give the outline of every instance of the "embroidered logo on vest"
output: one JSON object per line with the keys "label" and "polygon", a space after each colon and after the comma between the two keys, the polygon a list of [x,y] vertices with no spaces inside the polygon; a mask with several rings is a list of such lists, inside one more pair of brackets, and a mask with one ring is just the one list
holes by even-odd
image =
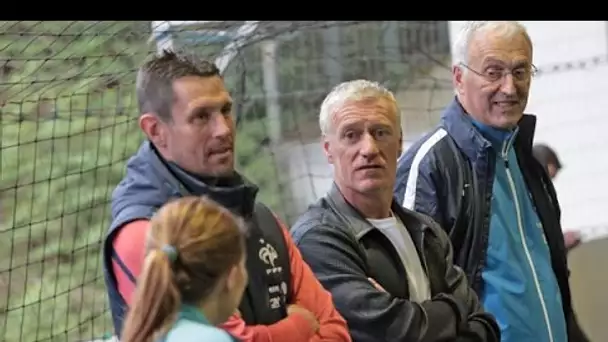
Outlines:
{"label": "embroidered logo on vest", "polygon": [[266,243],[264,239],[260,239],[260,244],[263,246],[259,250],[258,255],[260,259],[268,266],[266,270],[267,274],[276,273],[280,273],[282,270],[281,266],[277,267],[275,266],[275,262],[278,257],[278,254],[275,249],[270,243]]}
{"label": "embroidered logo on vest", "polygon": [[[258,256],[262,262],[266,265],[266,274],[271,275],[280,275],[283,271],[282,266],[276,266],[275,261],[280,257],[274,247],[263,239],[259,239],[260,247],[258,252]],[[281,303],[285,300],[287,292],[287,285],[284,281],[277,285],[272,285],[268,287],[269,305],[272,309],[277,309],[281,307]]]}

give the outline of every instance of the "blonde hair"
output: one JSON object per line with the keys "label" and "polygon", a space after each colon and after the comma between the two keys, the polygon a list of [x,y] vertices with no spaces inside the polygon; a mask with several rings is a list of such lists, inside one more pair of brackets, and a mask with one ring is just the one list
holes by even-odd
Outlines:
{"label": "blonde hair", "polygon": [[147,251],[142,272],[138,279],[134,302],[128,313],[121,342],[148,342],[167,332],[174,321],[183,303],[199,304],[211,294],[217,285],[220,278],[239,263],[245,252],[243,223],[228,211],[209,199],[202,197],[185,197],[168,203],[160,209],[150,222],[151,226],[146,247]]}
{"label": "blonde hair", "polygon": [[393,93],[385,87],[376,82],[360,79],[341,83],[334,87],[330,93],[325,98],[321,105],[319,117],[319,123],[322,134],[325,135],[331,130],[331,119],[334,115],[334,111],[340,106],[349,101],[356,101],[368,98],[384,98],[395,105],[398,126],[400,127],[400,111]]}

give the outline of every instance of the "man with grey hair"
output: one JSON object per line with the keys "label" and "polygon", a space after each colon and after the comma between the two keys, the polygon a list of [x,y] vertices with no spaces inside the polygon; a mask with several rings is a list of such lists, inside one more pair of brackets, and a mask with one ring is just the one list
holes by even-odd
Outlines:
{"label": "man with grey hair", "polygon": [[399,160],[395,196],[405,208],[424,213],[434,218],[449,234],[454,250],[454,262],[463,268],[472,286],[482,301],[485,309],[494,315],[499,323],[503,342],[577,342],[586,340],[574,320],[571,303],[566,254],[560,224],[560,210],[551,179],[533,155],[532,150],[536,118],[523,113],[527,104],[532,77],[535,72],[532,42],[524,27],[516,22],[482,21],[466,23],[456,40],[454,48],[453,81],[456,97],[444,112],[438,127],[413,145]]}
{"label": "man with grey hair", "polygon": [[324,286],[330,291],[337,309],[347,321],[353,341],[363,342],[382,341],[408,342],[425,341],[499,341],[499,329],[491,316],[483,312],[478,300],[461,269],[452,264],[452,251],[448,236],[428,217],[403,208],[393,200],[392,190],[395,179],[397,159],[401,151],[402,138],[398,106],[392,93],[377,83],[364,80],[356,80],[338,85],[326,98],[321,107],[320,124],[323,137],[323,148],[330,164],[334,165],[334,183],[332,189],[302,215],[290,231],[304,259]]}

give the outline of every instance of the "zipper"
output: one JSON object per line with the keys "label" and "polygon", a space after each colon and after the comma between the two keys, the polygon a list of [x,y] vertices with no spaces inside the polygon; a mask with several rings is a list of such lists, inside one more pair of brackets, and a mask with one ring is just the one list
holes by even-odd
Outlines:
{"label": "zipper", "polygon": [[546,325],[548,331],[549,341],[553,342],[554,340],[548,312],[541,287],[531,255],[527,245],[524,233],[521,211],[513,178],[509,168],[508,155],[508,149],[510,145],[510,139],[509,139],[503,143],[502,156],[504,161],[508,180],[515,206],[518,229],[521,237],[522,243],[526,257],[532,272],[535,287],[540,300],[543,313]]}
{"label": "zipper", "polygon": [[430,275],[428,266],[427,261],[425,255],[425,247],[424,243],[425,239],[425,233],[424,229],[420,231],[420,236],[418,237],[418,241],[419,249],[417,252],[419,253],[419,257],[423,268],[429,280],[429,286],[430,284],[430,279],[431,275]]}

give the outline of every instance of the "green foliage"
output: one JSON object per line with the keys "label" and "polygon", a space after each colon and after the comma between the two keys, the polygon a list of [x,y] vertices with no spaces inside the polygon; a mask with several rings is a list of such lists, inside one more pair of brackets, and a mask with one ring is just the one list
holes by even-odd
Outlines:
{"label": "green foliage", "polygon": [[2,200],[4,220],[0,226],[0,292],[9,294],[1,306],[6,308],[0,317],[6,322],[0,332],[6,341],[36,341],[51,338],[58,340],[80,340],[84,337],[100,336],[111,327],[107,316],[107,304],[101,270],[101,242],[109,223],[109,198],[113,188],[121,179],[125,160],[137,147],[141,139],[134,121],[125,117],[102,118],[91,117],[68,120],[60,120],[2,125]]}
{"label": "green foliage", "polygon": [[276,213],[283,217],[285,209],[281,200],[281,190],[278,175],[277,164],[271,151],[267,148],[262,146],[261,142],[267,139],[266,127],[261,120],[256,120],[244,123],[243,127],[247,127],[245,132],[242,128],[237,134],[237,139],[236,143],[238,159],[237,168],[240,171],[250,180],[259,186],[258,199],[267,205]]}
{"label": "green foliage", "polygon": [[136,115],[133,86],[136,67],[148,53],[149,23],[137,22],[5,22],[0,25],[0,44],[4,65],[0,95],[4,102],[1,123],[0,237],[0,293],[7,294],[0,299],[0,335],[4,341],[79,340],[100,336],[111,330],[102,275],[100,246],[109,223],[109,199],[112,191],[123,175],[125,161],[135,151],[142,139],[134,119]]}

